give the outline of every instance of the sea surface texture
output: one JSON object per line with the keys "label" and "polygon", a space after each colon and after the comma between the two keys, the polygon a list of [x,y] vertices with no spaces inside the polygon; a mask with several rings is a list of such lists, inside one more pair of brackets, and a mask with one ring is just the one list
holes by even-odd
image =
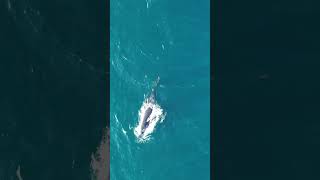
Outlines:
{"label": "sea surface texture", "polygon": [[[141,1],[121,0],[111,0],[110,33],[110,138],[110,180],[169,180],[173,179],[194,180],[209,180],[210,148],[210,49],[209,0],[192,1],[188,0],[184,1],[154,0]],[[150,93],[153,83],[159,75],[160,83],[156,90],[157,96],[157,104],[161,107],[164,119],[156,125],[147,141],[140,142],[134,132],[139,120],[139,111],[146,97]]]}

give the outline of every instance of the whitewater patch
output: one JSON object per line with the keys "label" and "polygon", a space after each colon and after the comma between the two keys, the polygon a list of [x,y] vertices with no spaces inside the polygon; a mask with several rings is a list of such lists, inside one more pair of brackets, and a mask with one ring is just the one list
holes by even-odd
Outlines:
{"label": "whitewater patch", "polygon": [[[159,104],[155,103],[151,103],[147,101],[147,99],[146,98],[143,102],[141,107],[138,113],[139,117],[139,120],[135,128],[134,129],[134,133],[137,138],[137,141],[140,143],[146,142],[150,140],[151,139],[151,135],[155,130],[155,128],[158,123],[162,123],[165,118],[166,114]],[[152,108],[152,112],[147,121],[149,121],[149,125],[148,126],[142,134],[142,130],[143,120],[144,113],[149,107]]]}

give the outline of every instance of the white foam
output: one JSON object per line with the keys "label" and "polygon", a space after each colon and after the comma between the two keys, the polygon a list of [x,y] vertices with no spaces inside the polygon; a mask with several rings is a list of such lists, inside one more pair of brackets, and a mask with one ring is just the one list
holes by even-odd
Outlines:
{"label": "white foam", "polygon": [[127,133],[124,129],[123,127],[122,130],[123,134],[125,134],[126,136]]}
{"label": "white foam", "polygon": [[[164,113],[163,109],[158,104],[154,104],[149,102],[145,99],[139,111],[139,120],[136,127],[134,129],[134,133],[137,138],[138,142],[145,142],[151,139],[151,135],[155,130],[155,128],[159,121],[161,124],[165,118],[166,113]],[[151,121],[150,122],[148,126],[145,130],[143,134],[141,133],[142,127],[142,121],[144,114],[148,107],[150,107],[153,109],[151,114],[147,120],[147,121]]]}

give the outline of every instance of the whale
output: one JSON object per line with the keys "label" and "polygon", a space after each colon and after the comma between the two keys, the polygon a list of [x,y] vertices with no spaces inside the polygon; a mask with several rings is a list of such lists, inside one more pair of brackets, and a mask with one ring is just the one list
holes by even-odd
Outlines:
{"label": "whale", "polygon": [[149,105],[149,106],[143,113],[142,123],[141,128],[141,135],[143,135],[143,134],[148,127],[149,123],[150,123],[150,119],[149,118],[152,113],[153,109],[153,105],[157,104],[156,103],[156,89],[159,83],[160,79],[160,77],[158,77],[157,80],[156,80],[151,92],[146,101]]}

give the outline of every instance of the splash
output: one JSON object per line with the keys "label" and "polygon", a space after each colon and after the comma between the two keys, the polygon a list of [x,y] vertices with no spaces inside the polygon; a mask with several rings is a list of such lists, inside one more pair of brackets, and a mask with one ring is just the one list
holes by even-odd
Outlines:
{"label": "splash", "polygon": [[[159,104],[155,103],[151,103],[146,100],[148,99],[145,99],[139,111],[139,120],[136,127],[134,129],[134,133],[137,138],[137,141],[140,143],[146,142],[150,140],[151,139],[151,135],[155,130],[155,128],[158,123],[162,123],[165,118],[166,114]],[[147,121],[151,121],[150,122],[147,128],[145,130],[143,134],[142,131],[142,121],[144,114],[144,113],[149,107],[153,109],[152,112]]]}

